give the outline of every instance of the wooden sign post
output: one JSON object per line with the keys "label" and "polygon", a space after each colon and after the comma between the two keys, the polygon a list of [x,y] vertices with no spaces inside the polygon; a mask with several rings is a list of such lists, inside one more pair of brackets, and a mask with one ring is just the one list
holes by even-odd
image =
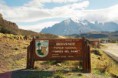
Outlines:
{"label": "wooden sign post", "polygon": [[34,68],[34,65],[35,61],[40,61],[55,60],[81,60],[82,62],[82,64],[83,72],[87,72],[87,73],[91,72],[91,68],[90,55],[90,48],[87,44],[86,39],[82,38],[83,39],[33,39],[27,49],[27,69]]}

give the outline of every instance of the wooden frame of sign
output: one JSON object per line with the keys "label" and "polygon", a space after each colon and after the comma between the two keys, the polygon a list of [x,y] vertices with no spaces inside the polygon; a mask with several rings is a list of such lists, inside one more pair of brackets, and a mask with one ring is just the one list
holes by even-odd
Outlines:
{"label": "wooden frame of sign", "polygon": [[33,39],[30,43],[30,44],[27,49],[27,69],[35,68],[34,67],[35,60],[36,61],[40,61],[55,60],[60,60],[58,61],[65,60],[81,60],[82,62],[83,73],[84,72],[89,73],[91,72],[91,68],[90,53],[90,48],[87,44],[87,40],[84,38],[80,39]]}

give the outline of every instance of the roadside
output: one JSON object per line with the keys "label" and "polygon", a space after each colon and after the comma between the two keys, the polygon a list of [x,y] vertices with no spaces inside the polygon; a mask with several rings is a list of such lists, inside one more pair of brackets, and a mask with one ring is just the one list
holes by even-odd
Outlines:
{"label": "roadside", "polygon": [[118,62],[118,44],[114,43],[109,43],[105,44],[101,44],[104,45],[104,48],[102,48],[103,51],[111,57]]}

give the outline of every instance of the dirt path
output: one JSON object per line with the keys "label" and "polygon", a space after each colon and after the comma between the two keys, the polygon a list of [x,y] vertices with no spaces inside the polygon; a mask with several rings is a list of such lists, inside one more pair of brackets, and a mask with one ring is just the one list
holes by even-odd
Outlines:
{"label": "dirt path", "polygon": [[114,43],[109,43],[105,44],[101,44],[105,46],[101,49],[115,60],[118,62],[118,44]]}

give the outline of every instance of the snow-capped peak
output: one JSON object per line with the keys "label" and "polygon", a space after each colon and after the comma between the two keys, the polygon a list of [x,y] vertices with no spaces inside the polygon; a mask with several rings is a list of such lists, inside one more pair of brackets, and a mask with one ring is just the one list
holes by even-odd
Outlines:
{"label": "snow-capped peak", "polygon": [[70,19],[77,23],[80,23],[80,19],[77,17],[73,17]]}
{"label": "snow-capped peak", "polygon": [[64,20],[65,25],[66,24],[69,24],[71,21],[71,19],[66,19],[68,20]]}

